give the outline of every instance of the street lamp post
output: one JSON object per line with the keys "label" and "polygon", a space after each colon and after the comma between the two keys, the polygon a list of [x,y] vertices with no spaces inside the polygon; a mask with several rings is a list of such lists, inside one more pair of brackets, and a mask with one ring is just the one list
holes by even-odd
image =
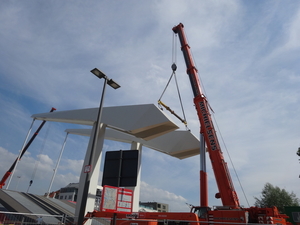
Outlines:
{"label": "street lamp post", "polygon": [[112,88],[116,89],[120,87],[121,86],[111,79],[110,79],[102,72],[98,69],[94,68],[91,72],[100,79],[104,78],[104,81],[102,93],[97,118],[95,122],[95,128],[92,144],[88,165],[87,166],[86,164],[84,169],[86,173],[86,177],[84,187],[82,199],[79,212],[77,225],[78,224],[79,225],[83,224],[85,213],[86,205],[86,201],[87,201],[90,182],[90,178],[91,178],[90,172],[92,171],[92,161],[94,157],[94,153],[96,149],[97,143],[97,138],[99,134],[99,128],[101,121],[103,105],[104,98],[106,87],[107,84],[111,86]]}

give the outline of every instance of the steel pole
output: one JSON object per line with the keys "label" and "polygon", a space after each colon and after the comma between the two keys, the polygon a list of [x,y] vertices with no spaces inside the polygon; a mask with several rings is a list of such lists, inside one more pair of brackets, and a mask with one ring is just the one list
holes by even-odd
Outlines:
{"label": "steel pole", "polygon": [[91,167],[91,171],[86,174],[86,178],[83,192],[82,201],[80,207],[77,224],[79,225],[83,224],[85,214],[86,204],[88,196],[89,187],[90,183],[90,178],[91,178],[90,174],[93,169],[93,167],[92,162],[94,157],[94,153],[96,149],[97,144],[97,140],[99,133],[99,128],[101,120],[102,114],[103,105],[105,92],[107,83],[107,77],[104,77],[104,81],[101,99],[99,107],[97,119],[95,123],[96,123],[95,131],[94,134],[93,139],[90,156],[89,159],[89,164]]}

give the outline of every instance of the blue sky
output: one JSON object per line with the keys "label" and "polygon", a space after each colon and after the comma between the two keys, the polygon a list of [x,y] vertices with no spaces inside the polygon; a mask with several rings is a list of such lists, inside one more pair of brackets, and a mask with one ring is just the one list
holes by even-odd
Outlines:
{"label": "blue sky", "polygon": [[[214,111],[220,142],[241,202],[244,206],[253,205],[255,196],[259,197],[263,186],[267,182],[293,192],[299,197],[299,164],[296,152],[300,144],[300,90],[299,40],[300,30],[300,2],[293,1],[142,1],[30,1],[2,1],[0,11],[0,155],[0,174],[4,174],[17,156],[32,121],[31,115],[50,111],[51,107],[56,107],[58,111],[95,107],[99,105],[102,83],[89,70],[97,67],[120,84],[121,88],[117,90],[107,88],[104,106],[114,106],[156,103],[171,76],[173,26],[183,23],[205,92]],[[199,156],[179,160],[149,149],[143,148],[143,155],[141,200],[166,202],[170,204],[170,209],[176,211],[187,211],[186,202],[195,205],[199,204]],[[25,192],[37,167],[30,193],[44,194],[48,189],[52,173],[65,137],[64,129],[84,127],[69,124],[57,123],[47,123],[21,161],[9,188]],[[72,182],[77,182],[89,138],[69,135],[58,173],[53,185],[53,190]],[[178,41],[177,48],[177,77],[189,128],[194,135],[198,137],[199,127],[197,115],[193,105],[193,96]],[[174,82],[163,96],[163,101],[178,113],[180,107]],[[213,196],[217,191],[210,164],[208,162],[210,205],[222,205]],[[103,151],[129,149],[130,146],[106,140]],[[228,150],[248,200],[244,197],[227,154]],[[35,121],[33,130],[37,129],[40,121]],[[184,130],[182,125],[174,118],[175,122]]]}

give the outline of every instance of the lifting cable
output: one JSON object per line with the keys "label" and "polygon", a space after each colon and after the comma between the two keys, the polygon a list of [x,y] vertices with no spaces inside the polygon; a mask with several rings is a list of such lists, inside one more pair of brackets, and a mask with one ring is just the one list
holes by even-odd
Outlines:
{"label": "lifting cable", "polygon": [[246,201],[248,205],[249,208],[250,206],[250,205],[247,197],[244,190],[243,186],[241,182],[238,174],[236,170],[230,154],[228,150],[224,140],[221,132],[214,116],[214,114],[212,114],[213,116],[214,121],[218,131],[219,131],[220,136],[226,151],[232,166],[238,182],[240,186],[241,190],[242,191]]}
{"label": "lifting cable", "polygon": [[26,193],[28,193],[29,190],[34,180],[37,170],[39,164],[41,159],[41,154],[43,153],[45,145],[49,132],[51,123],[49,123],[48,126],[43,142],[39,153],[39,158],[35,163],[34,171],[33,171],[30,182],[29,181],[29,185]]}
{"label": "lifting cable", "polygon": [[[224,140],[221,132],[218,125],[215,117],[214,116],[214,112],[212,108],[206,95],[207,103],[212,115],[212,119],[214,120],[214,124],[215,124],[219,133],[224,146],[230,161],[239,184],[244,196],[247,203],[250,208],[250,205],[247,197],[244,190],[243,186],[241,182],[238,174],[236,170],[233,162],[231,157]],[[205,88],[203,84],[203,80],[202,82],[201,77],[199,74],[200,83],[201,82],[204,93],[204,94],[206,93]],[[192,56],[193,59],[193,53],[191,50]],[[299,148],[299,155],[300,153],[300,146]],[[196,67],[197,69],[197,64]],[[299,177],[300,179],[300,174]]]}
{"label": "lifting cable", "polygon": [[[223,144],[225,148],[226,152],[228,156],[234,172],[240,187],[246,201],[249,207],[250,207],[250,205],[247,197],[244,190],[243,186],[241,182],[238,174],[235,168],[235,166],[233,162],[230,154],[228,150],[225,142],[223,138],[222,134],[215,117],[214,114],[215,113],[212,108],[206,95],[207,103],[209,108],[212,113],[211,113],[214,123],[216,126]],[[203,84],[203,80],[202,82],[200,75],[199,78],[201,82],[204,93],[206,93],[205,86]],[[197,65],[196,66],[197,68]]]}
{"label": "lifting cable", "polygon": [[[177,80],[175,71],[176,71],[177,68],[176,63],[176,47],[177,43],[176,34],[173,35],[172,54],[172,60],[173,62],[171,67],[172,69],[172,73],[167,84],[162,93],[158,101],[159,108],[162,110],[163,110],[162,106],[163,107],[170,112],[183,123],[184,123],[187,130],[189,130],[187,126],[186,118],[183,106],[181,97]],[[174,76],[175,81],[177,89],[177,91],[183,115],[184,118],[182,118],[177,114],[169,107],[161,101],[161,99],[163,96],[173,76]]]}

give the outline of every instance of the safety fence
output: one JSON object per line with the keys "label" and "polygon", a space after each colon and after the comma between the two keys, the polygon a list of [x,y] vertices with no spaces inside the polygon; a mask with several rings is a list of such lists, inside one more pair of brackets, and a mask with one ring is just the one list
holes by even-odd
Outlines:
{"label": "safety fence", "polygon": [[[37,224],[45,225],[76,225],[75,220],[75,218],[70,216],[64,215],[56,215],[42,214],[24,213],[1,211],[0,212],[0,225],[39,225]],[[102,218],[90,218],[87,220],[87,224],[96,225],[108,225],[112,224],[110,219]]]}
{"label": "safety fence", "polygon": [[66,216],[62,215],[55,215],[41,214],[23,213],[0,211],[0,225],[28,225],[43,224],[52,225],[65,224],[65,223],[68,219]]}
{"label": "safety fence", "polygon": [[[241,222],[227,222],[205,221],[177,220],[172,220],[164,219],[158,220],[148,219],[137,219],[133,218],[127,219],[116,219],[114,222],[113,218],[99,218],[93,217],[91,218],[86,218],[86,225],[251,225],[262,225],[264,224]],[[37,214],[27,213],[20,213],[14,212],[0,211],[0,225],[36,225],[40,224],[47,225],[80,225],[75,223],[75,218],[70,216],[62,215]]]}

